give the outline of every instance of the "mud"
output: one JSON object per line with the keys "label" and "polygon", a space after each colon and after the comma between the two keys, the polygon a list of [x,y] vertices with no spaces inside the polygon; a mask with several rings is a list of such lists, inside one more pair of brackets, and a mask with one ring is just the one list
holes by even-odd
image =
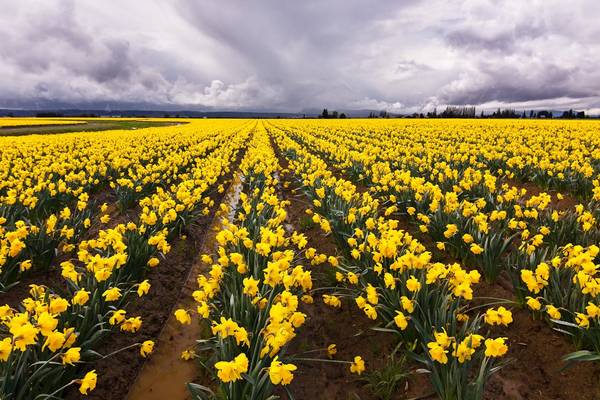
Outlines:
{"label": "mud", "polygon": [[[197,287],[196,280],[197,276],[203,272],[205,266],[199,260],[201,254],[215,252],[217,245],[215,236],[222,226],[220,215],[217,215],[210,225],[198,252],[193,253],[192,258],[196,260],[189,273],[185,284],[179,296],[177,303],[172,309],[156,343],[155,350],[151,358],[144,364],[126,399],[135,400],[191,399],[185,383],[195,381],[198,373],[198,365],[192,361],[184,362],[180,357],[182,351],[193,348],[196,342],[202,336],[201,325],[194,318],[190,326],[182,326],[175,318],[173,314],[174,310],[179,308],[188,309],[194,309],[194,303],[191,294]],[[242,186],[238,177],[232,184],[222,201],[233,209],[239,200]]]}
{"label": "mud", "polygon": [[[555,331],[544,321],[536,320],[528,310],[511,307],[514,321],[508,328],[494,328],[493,336],[503,336],[508,338],[509,351],[507,357],[510,363],[493,376],[487,386],[485,400],[596,400],[600,398],[600,365],[592,363],[578,363],[567,369],[562,359],[567,354],[577,350],[568,337]],[[491,285],[483,282],[478,285],[475,295],[481,297],[489,297],[513,299],[513,290],[497,284]]]}
{"label": "mud", "polygon": [[[142,317],[143,323],[139,332],[135,334],[116,332],[108,337],[98,350],[99,354],[107,354],[118,350],[137,342],[141,343],[146,340],[155,340],[161,331],[181,290],[182,283],[186,278],[192,266],[193,260],[189,255],[198,254],[208,221],[202,221],[188,231],[186,240],[179,239],[173,244],[172,249],[167,258],[147,275],[152,286],[148,294],[141,298],[134,298],[126,308],[131,315],[138,315]],[[124,399],[144,360],[140,355],[138,348],[133,348],[96,362],[89,366],[89,369],[96,369],[98,376],[98,384],[95,390],[89,394],[86,398],[101,400],[111,400]],[[80,396],[76,390],[71,390],[65,398],[79,400]]]}
{"label": "mud", "polygon": [[557,192],[554,190],[544,189],[544,188],[532,182],[522,182],[514,180],[506,180],[505,182],[509,184],[509,186],[514,186],[520,189],[524,189],[527,191],[525,195],[525,200],[543,193],[547,193],[551,195],[552,199],[550,205],[551,208],[561,211],[572,209],[581,202],[577,198],[567,193],[562,193],[564,199],[560,200],[556,197]]}

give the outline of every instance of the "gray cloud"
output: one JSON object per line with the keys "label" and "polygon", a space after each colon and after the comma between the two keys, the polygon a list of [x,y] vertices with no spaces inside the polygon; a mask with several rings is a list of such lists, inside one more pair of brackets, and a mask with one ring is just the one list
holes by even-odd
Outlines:
{"label": "gray cloud", "polygon": [[448,33],[445,38],[450,45],[456,48],[474,51],[495,51],[506,54],[514,52],[517,46],[520,42],[531,41],[553,32],[548,27],[543,19],[535,19],[526,21],[519,21],[513,26],[510,24],[505,25],[503,29],[496,31],[484,28],[485,24],[475,27],[461,27]]}
{"label": "gray cloud", "polygon": [[420,111],[444,104],[510,105],[537,106],[566,104],[589,109],[600,108],[600,46],[595,18],[600,12],[600,4],[594,0],[572,0],[567,8],[560,0],[513,1],[471,0],[392,1],[344,0],[289,2],[266,0],[260,2],[207,0],[202,2],[180,0],[173,2],[147,1],[142,8],[136,0],[94,2],[66,0],[6,2],[0,17],[0,106],[29,107],[41,104],[74,105],[123,104],[153,104],[159,107],[181,107],[227,109],[266,109],[292,111],[315,107],[387,109],[398,112]]}
{"label": "gray cloud", "polygon": [[565,97],[578,98],[593,96],[597,94],[593,89],[588,89],[586,83],[580,85],[581,73],[578,68],[563,67],[553,64],[544,64],[542,68],[537,68],[527,71],[528,63],[521,65],[514,64],[504,65],[497,65],[492,61],[481,61],[477,66],[476,71],[469,74],[464,74],[458,79],[446,86],[439,97],[443,102],[453,104],[479,104],[492,101],[517,102],[543,100]]}

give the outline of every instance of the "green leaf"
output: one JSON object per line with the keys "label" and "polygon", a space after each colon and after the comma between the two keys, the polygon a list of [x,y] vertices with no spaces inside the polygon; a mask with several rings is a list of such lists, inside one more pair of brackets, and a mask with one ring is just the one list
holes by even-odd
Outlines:
{"label": "green leaf", "polygon": [[215,395],[213,391],[207,387],[198,384],[192,383],[187,383],[187,387],[194,399],[207,400],[215,399]]}

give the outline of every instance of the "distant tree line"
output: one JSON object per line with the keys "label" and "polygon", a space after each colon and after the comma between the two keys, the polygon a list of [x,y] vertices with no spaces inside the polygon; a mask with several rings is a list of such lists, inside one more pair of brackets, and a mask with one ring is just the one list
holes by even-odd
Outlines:
{"label": "distant tree line", "polygon": [[330,113],[329,113],[328,109],[325,108],[319,116],[319,118],[328,119],[336,119],[338,118],[343,119],[347,118],[345,113],[344,112],[340,113],[337,112],[339,111],[335,111],[335,110]]}
{"label": "distant tree line", "polygon": [[390,114],[387,111],[383,110],[378,113],[374,112],[370,112],[368,118],[390,118]]}
{"label": "distant tree line", "polygon": [[[572,110],[565,111],[559,116],[554,116],[552,111],[546,110],[530,110],[529,113],[511,108],[504,109],[500,108],[491,113],[487,113],[482,110],[478,116],[476,106],[446,106],[442,113],[438,113],[437,108],[432,111],[425,114],[421,113],[415,113],[403,115],[391,114],[385,110],[377,112],[372,110],[369,114],[367,118],[391,118],[395,117],[406,118],[502,118],[506,119],[531,118],[548,119],[552,118],[573,119],[579,119],[586,118],[585,112]],[[347,118],[344,112],[340,113],[336,111],[330,112],[325,108],[319,116],[319,118],[328,119]]]}
{"label": "distant tree line", "polygon": [[583,111],[575,111],[572,109],[568,110],[570,111],[564,111],[561,117],[561,118],[570,119],[576,119],[585,118],[585,112]]}
{"label": "distant tree line", "polygon": [[[504,109],[498,108],[497,110],[491,113],[486,113],[482,110],[478,118],[532,118],[548,119],[555,118],[552,111],[548,110],[530,110],[528,114],[525,110],[521,112],[510,108]],[[438,113],[436,108],[431,112],[426,113],[426,118],[477,118],[475,106],[447,106],[443,112]],[[582,119],[587,117],[584,111],[576,111],[572,110],[565,111],[559,116],[556,118],[567,119]],[[423,118],[423,114],[417,114],[415,113],[407,117]]]}
{"label": "distant tree line", "polygon": [[39,118],[52,118],[61,117],[65,116],[61,113],[53,112],[37,112],[35,116]]}
{"label": "distant tree line", "polygon": [[434,108],[433,112],[428,112],[427,115],[428,118],[476,118],[476,108],[473,106],[447,106],[444,111],[438,114],[437,112],[437,108]]}
{"label": "distant tree line", "polygon": [[[34,117],[41,118],[62,118],[67,116],[62,113],[58,112],[37,112]],[[77,113],[79,114],[69,115],[70,117],[91,118],[97,118],[99,114],[91,113]]]}
{"label": "distant tree line", "polygon": [[[522,117],[522,114],[518,113],[515,109],[502,109],[498,108],[498,110],[492,113],[489,117],[494,118],[518,118]],[[482,117],[486,117],[485,116],[482,110]]]}

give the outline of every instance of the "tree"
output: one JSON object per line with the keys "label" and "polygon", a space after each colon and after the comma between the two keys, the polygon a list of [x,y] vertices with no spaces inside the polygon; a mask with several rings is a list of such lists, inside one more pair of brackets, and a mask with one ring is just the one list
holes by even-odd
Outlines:
{"label": "tree", "polygon": [[331,118],[338,118],[338,112],[334,110],[332,113]]}
{"label": "tree", "polygon": [[321,117],[324,118],[329,118],[329,113],[327,109],[325,109],[327,108],[323,109]]}
{"label": "tree", "polygon": [[339,116],[340,119],[345,119],[346,117],[346,115],[343,111]]}
{"label": "tree", "polygon": [[440,117],[445,118],[474,118],[476,115],[476,109],[474,106],[468,107],[470,106],[447,106],[445,110],[440,114]]}

